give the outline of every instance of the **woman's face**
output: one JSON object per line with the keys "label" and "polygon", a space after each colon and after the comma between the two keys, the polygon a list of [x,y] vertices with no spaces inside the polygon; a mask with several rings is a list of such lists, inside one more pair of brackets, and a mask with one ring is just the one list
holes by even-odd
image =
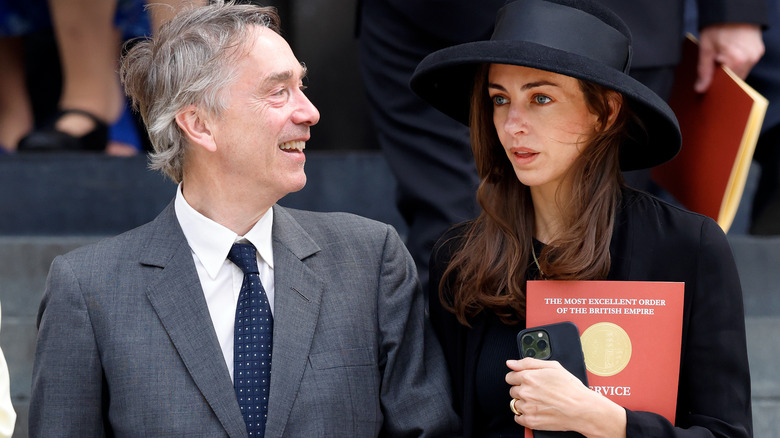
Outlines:
{"label": "woman's face", "polygon": [[598,117],[589,110],[577,79],[567,76],[527,67],[499,64],[492,64],[489,70],[488,79],[488,91],[493,107],[493,120],[498,136],[519,180],[534,192],[554,194],[563,181],[565,174],[579,155],[597,126]]}

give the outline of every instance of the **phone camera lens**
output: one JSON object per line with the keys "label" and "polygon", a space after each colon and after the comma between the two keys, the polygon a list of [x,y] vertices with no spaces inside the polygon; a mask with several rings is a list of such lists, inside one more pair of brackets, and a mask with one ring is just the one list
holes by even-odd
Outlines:
{"label": "phone camera lens", "polygon": [[527,346],[530,346],[533,342],[533,338],[530,336],[527,336],[523,337],[523,344]]}
{"label": "phone camera lens", "polygon": [[547,343],[545,340],[539,340],[537,344],[537,346],[540,350],[544,350],[546,349],[548,344]]}
{"label": "phone camera lens", "polygon": [[536,355],[536,351],[530,348],[528,349],[527,349],[525,353],[525,357],[533,357]]}

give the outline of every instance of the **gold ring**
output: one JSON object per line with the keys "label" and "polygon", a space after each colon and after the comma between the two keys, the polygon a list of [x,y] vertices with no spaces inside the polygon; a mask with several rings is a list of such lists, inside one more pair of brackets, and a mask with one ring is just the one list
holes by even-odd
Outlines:
{"label": "gold ring", "polygon": [[523,413],[517,410],[515,406],[515,402],[519,400],[515,398],[512,398],[510,401],[510,408],[513,413],[518,416],[522,416],[524,414]]}

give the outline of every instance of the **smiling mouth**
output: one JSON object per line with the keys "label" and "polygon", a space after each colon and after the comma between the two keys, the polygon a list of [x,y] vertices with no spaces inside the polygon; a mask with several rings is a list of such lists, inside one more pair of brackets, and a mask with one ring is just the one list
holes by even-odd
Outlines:
{"label": "smiling mouth", "polygon": [[282,143],[279,147],[281,150],[289,152],[302,152],[305,148],[305,141],[290,141],[288,142]]}

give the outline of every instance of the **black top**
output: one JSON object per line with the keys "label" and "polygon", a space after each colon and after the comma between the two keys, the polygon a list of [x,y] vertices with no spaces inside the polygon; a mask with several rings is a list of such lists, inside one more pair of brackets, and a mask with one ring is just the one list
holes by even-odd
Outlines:
{"label": "black top", "polygon": [[[675,425],[670,424],[663,416],[647,412],[627,411],[627,436],[655,437],[672,436],[711,436],[748,437],[752,435],[750,387],[741,286],[728,242],[722,230],[712,219],[677,208],[644,193],[625,188],[616,218],[610,249],[612,264],[607,280],[642,281],[673,281],[685,283],[685,291],[679,385]],[[438,298],[438,288],[441,276],[455,250],[460,247],[466,226],[462,224],[445,233],[434,248],[431,261],[430,291],[435,291],[429,298],[431,321],[443,347],[452,381],[455,410],[462,416],[464,437],[484,436],[480,416],[480,406],[476,388],[479,352],[484,350],[488,325],[484,316],[473,318],[470,328],[460,325],[455,316],[443,308]],[[500,401],[499,411],[509,410],[508,395],[503,395]]]}
{"label": "black top", "polygon": [[490,315],[486,320],[484,340],[479,351],[476,365],[475,386],[476,403],[475,422],[484,437],[523,437],[524,428],[515,423],[513,414],[508,407],[510,385],[506,383],[505,376],[510,371],[506,364],[506,360],[513,359],[520,359],[516,341],[517,333],[525,327],[521,325],[508,325],[503,323],[495,315]]}
{"label": "black top", "polygon": [[[476,364],[475,389],[477,408],[475,418],[477,429],[483,431],[481,436],[501,438],[524,437],[524,428],[518,425],[514,420],[514,415],[507,407],[510,398],[509,393],[510,385],[505,381],[506,374],[510,371],[506,364],[506,360],[516,360],[521,357],[517,345],[517,335],[525,326],[524,322],[515,324],[506,324],[493,314],[488,314],[485,318],[485,326],[484,339],[480,346]],[[526,272],[526,279],[540,279],[538,267],[532,258]],[[533,246],[537,258],[545,246],[542,242],[533,238]]]}

